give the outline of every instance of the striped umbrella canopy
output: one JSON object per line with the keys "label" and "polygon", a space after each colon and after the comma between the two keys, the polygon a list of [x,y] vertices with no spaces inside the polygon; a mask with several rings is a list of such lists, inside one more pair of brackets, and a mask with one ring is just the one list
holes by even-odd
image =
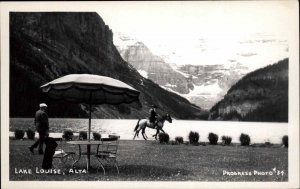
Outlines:
{"label": "striped umbrella canopy", "polygon": [[140,93],[136,90],[127,84],[126,84],[121,81],[108,77],[96,75],[88,74],[70,74],[54,80],[46,84],[41,86],[42,91],[46,93],[50,97],[54,99],[63,99],[69,101],[82,103],[93,104],[113,104],[130,103],[137,100]]}
{"label": "striped umbrella canopy", "polygon": [[[103,76],[88,74],[70,74],[54,80],[46,84],[41,86],[42,91],[46,93],[50,98],[57,99],[63,99],[63,100],[81,103],[85,103],[89,104],[89,120],[88,137],[88,141],[90,141],[91,123],[91,106],[94,104],[113,104],[130,103],[138,100],[140,92],[134,89],[134,88],[123,82],[112,78]],[[90,151],[90,148],[87,149]]]}

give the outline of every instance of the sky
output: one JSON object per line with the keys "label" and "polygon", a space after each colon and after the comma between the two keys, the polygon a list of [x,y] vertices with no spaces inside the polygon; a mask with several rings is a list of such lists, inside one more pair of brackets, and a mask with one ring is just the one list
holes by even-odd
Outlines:
{"label": "sky", "polygon": [[[205,65],[222,64],[229,64],[238,62],[247,66],[251,70],[276,62],[281,59],[288,57],[288,38],[292,21],[289,16],[288,12],[290,7],[282,1],[234,1],[216,2],[208,1],[204,2],[192,1],[188,2],[184,1],[176,1],[174,2],[106,2],[97,7],[97,11],[104,21],[113,30],[116,39],[116,33],[121,33],[144,43],[155,54],[164,57],[166,62],[180,65],[185,64]],[[118,43],[115,38],[115,43]]]}

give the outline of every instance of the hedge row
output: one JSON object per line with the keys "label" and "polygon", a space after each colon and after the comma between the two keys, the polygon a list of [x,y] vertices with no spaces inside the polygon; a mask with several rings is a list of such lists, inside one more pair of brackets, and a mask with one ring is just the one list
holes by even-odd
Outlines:
{"label": "hedge row", "polygon": [[[191,131],[188,136],[189,142],[189,143],[194,145],[198,145],[199,143],[200,136],[198,132]],[[241,134],[239,138],[239,139],[242,146],[249,146],[251,142],[250,136],[246,134],[242,133]],[[209,133],[208,137],[209,143],[209,144],[213,145],[217,145],[218,144],[218,140],[219,138],[217,134],[213,133]],[[170,138],[168,134],[166,133],[160,133],[159,136],[159,142],[162,143],[169,143]],[[74,135],[72,130],[63,130],[63,138],[67,140],[72,140]],[[16,140],[17,139],[23,139],[25,134],[26,133],[22,130],[16,129],[14,132]],[[230,145],[232,140],[232,138],[228,136],[222,136],[221,138],[223,146],[224,145]],[[35,132],[30,129],[26,130],[27,138],[33,140],[35,136]],[[87,132],[83,131],[79,131],[79,139],[82,140],[87,140]],[[174,144],[183,144],[184,142],[183,137],[176,136]],[[286,135],[282,137],[282,144],[286,147],[288,148],[288,136]],[[97,133],[93,132],[93,136],[94,140],[100,140],[101,136],[99,133]],[[268,141],[266,144],[268,143],[269,146],[269,142]]]}
{"label": "hedge row", "polygon": [[[17,139],[23,139],[25,135],[25,132],[22,130],[16,129],[14,132],[16,140]],[[35,134],[35,132],[30,129],[29,128],[26,132],[27,138],[33,140],[34,140]]]}
{"label": "hedge row", "polygon": [[[74,135],[72,130],[67,129],[63,131],[63,133],[62,137],[66,140],[73,140],[73,137]],[[24,139],[25,133],[23,130],[16,129],[14,132],[15,138],[16,139]],[[34,140],[35,136],[35,132],[30,129],[29,128],[26,132],[27,138],[33,140]],[[87,132],[85,131],[80,131],[79,134],[79,140],[87,140]],[[94,140],[100,140],[101,136],[99,133],[93,132],[93,136]]]}
{"label": "hedge row", "polygon": [[[189,144],[197,145],[201,144],[199,142],[200,136],[198,132],[190,131],[189,135],[188,136]],[[251,139],[249,135],[247,134],[241,133],[240,138],[239,136],[240,144],[243,146],[249,146],[251,142]],[[211,145],[217,145],[218,143],[219,137],[217,134],[213,133],[209,133],[208,138],[210,146]],[[170,138],[168,134],[166,133],[160,133],[159,136],[159,142],[162,143],[168,143]],[[232,141],[232,137],[228,136],[223,136],[221,137],[222,143],[222,145],[230,145]],[[184,144],[183,137],[181,137],[177,136],[176,138],[175,136],[175,141],[172,141],[171,144]],[[282,144],[286,147],[288,147],[288,136],[286,135],[282,137]],[[269,142],[266,142],[265,145],[268,146],[273,145]]]}

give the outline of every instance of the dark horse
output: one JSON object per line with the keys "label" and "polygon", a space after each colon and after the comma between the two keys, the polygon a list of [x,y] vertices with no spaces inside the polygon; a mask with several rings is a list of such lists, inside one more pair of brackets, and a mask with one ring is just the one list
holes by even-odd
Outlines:
{"label": "dark horse", "polygon": [[147,140],[148,137],[147,136],[145,133],[145,131],[146,127],[153,128],[151,129],[156,129],[157,131],[155,135],[152,136],[156,138],[154,139],[157,139],[157,136],[160,131],[162,131],[164,133],[166,132],[162,129],[166,120],[171,123],[172,123],[172,119],[170,115],[168,114],[167,114],[160,117],[158,117],[157,122],[157,128],[154,127],[154,124],[151,124],[148,119],[142,119],[138,120],[137,124],[134,130],[135,132],[135,134],[133,140],[139,133],[141,129],[142,131],[142,135],[145,140]]}

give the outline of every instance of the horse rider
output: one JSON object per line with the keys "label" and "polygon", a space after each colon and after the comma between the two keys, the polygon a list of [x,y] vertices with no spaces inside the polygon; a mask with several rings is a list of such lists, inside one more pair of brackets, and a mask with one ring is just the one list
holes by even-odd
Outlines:
{"label": "horse rider", "polygon": [[156,129],[157,125],[158,127],[157,122],[158,115],[156,111],[157,107],[158,108],[156,105],[152,105],[150,111],[149,110],[150,115],[149,119],[150,125],[154,125],[154,127],[152,128]]}

